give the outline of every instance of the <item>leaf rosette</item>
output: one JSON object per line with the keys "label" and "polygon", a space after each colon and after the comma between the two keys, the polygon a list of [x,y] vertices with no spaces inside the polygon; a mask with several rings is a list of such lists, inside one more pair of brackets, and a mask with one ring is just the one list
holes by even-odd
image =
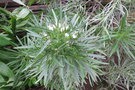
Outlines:
{"label": "leaf rosette", "polygon": [[104,63],[99,60],[104,59],[104,55],[98,54],[100,50],[99,49],[100,46],[98,42],[98,36],[94,36],[92,31],[88,29],[87,23],[89,19],[84,17],[79,16],[79,14],[76,14],[68,15],[65,13],[58,12],[54,12],[54,10],[53,10],[48,14],[50,15],[42,15],[40,20],[34,16],[34,18],[30,24],[30,28],[27,28],[28,33],[24,39],[19,41],[21,45],[21,46],[16,47],[16,49],[20,50],[25,61],[27,61],[26,68],[22,71],[27,72],[28,72],[27,77],[28,78],[32,77],[37,79],[35,83],[41,82],[47,87],[54,88],[58,90],[63,90],[61,89],[67,90],[74,89],[81,86],[85,83],[85,79],[88,78],[90,82],[91,85],[93,85],[93,82],[97,82],[99,79],[99,75],[103,74],[103,73],[100,66],[106,63]]}

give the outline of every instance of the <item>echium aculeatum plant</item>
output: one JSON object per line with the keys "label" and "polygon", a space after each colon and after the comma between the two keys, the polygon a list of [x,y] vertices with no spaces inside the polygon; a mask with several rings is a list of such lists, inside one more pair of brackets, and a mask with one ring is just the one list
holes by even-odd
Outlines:
{"label": "echium aculeatum plant", "polygon": [[[27,62],[26,67],[23,71],[28,73],[26,77],[29,78],[33,78],[37,79],[35,83],[41,82],[47,87],[58,90],[69,90],[77,88],[81,86],[85,83],[85,79],[88,78],[90,82],[91,85],[93,85],[93,82],[97,82],[99,80],[99,76],[97,75],[104,74],[102,73],[100,65],[105,64],[99,60],[104,59],[104,57],[103,56],[99,54],[99,49],[98,37],[93,35],[93,31],[92,33],[90,29],[89,31],[87,25],[88,20],[83,17],[79,16],[79,14],[70,15],[66,15],[65,13],[58,15],[52,10],[50,14],[45,16],[46,17],[42,16],[40,20],[39,20],[35,17],[30,24],[32,26],[29,28],[27,28],[28,33],[24,41],[27,41],[21,46],[15,48],[19,50],[20,50],[24,56],[24,60]],[[94,53],[98,53],[98,54],[94,54]]]}

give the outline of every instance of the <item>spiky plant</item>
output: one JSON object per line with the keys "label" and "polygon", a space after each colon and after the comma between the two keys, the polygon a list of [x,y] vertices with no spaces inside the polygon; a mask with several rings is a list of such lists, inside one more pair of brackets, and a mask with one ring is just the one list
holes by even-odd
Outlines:
{"label": "spiky plant", "polygon": [[75,89],[84,85],[86,77],[88,79],[89,79],[91,86],[99,80],[99,75],[104,74],[101,70],[101,65],[106,64],[100,61],[105,58],[100,54],[98,39],[98,36],[94,36],[90,29],[89,31],[87,27],[88,18],[82,17],[79,16],[79,14],[75,14],[71,15],[65,13],[58,10],[54,11],[53,9],[48,15],[44,16],[42,15],[40,20],[38,19],[34,16],[34,18],[31,23],[28,24],[32,25],[27,29],[28,33],[26,37],[21,41],[20,39],[19,41],[21,45],[15,48],[22,52],[23,61],[25,61],[25,65],[21,66],[26,69],[22,69],[24,73],[27,73],[25,77],[28,79],[31,78],[35,78],[36,82],[34,83],[42,82],[47,88],[50,87],[51,89],[62,90],[68,90]]}
{"label": "spiky plant", "polygon": [[112,31],[110,36],[111,38],[112,39],[107,38],[109,39],[105,38],[108,40],[105,40],[107,49],[106,50],[108,54],[108,56],[112,57],[114,53],[115,55],[116,53],[116,56],[114,55],[116,57],[117,56],[119,60],[118,61],[122,59],[123,57],[123,62],[124,60],[123,56],[124,57],[126,57],[125,59],[128,58],[135,60],[135,42],[134,44],[135,37],[134,39],[135,35],[134,33],[135,33],[134,29],[135,25],[134,24],[128,25],[127,26],[126,20],[127,16],[123,17],[123,18],[121,22],[120,27],[117,28]]}
{"label": "spiky plant", "polygon": [[108,72],[104,78],[110,86],[108,88],[112,87],[111,88],[111,90],[117,90],[121,89],[134,90],[134,80],[135,82],[134,76],[134,72],[135,74],[133,67],[134,69],[133,63],[134,65],[135,55],[135,45],[134,40],[135,34],[134,29],[135,25],[127,23],[127,15],[125,15],[121,20],[119,27],[115,27],[114,29],[109,31],[109,37],[106,35],[102,36],[104,40],[103,41],[105,45],[105,52],[107,53],[109,66],[107,66],[106,71]]}
{"label": "spiky plant", "polygon": [[111,58],[110,64],[107,69],[108,70],[108,74],[107,72],[106,75],[105,79],[108,84],[109,84],[108,87],[105,88],[109,88],[107,89],[111,88],[111,90],[120,90],[118,89],[127,90],[125,89],[130,90],[134,90],[135,88],[135,73],[134,75],[135,69],[134,70],[135,66],[134,67],[135,62],[133,60],[127,59],[123,62],[121,62],[121,65],[116,64],[115,59],[114,57],[112,60]]}

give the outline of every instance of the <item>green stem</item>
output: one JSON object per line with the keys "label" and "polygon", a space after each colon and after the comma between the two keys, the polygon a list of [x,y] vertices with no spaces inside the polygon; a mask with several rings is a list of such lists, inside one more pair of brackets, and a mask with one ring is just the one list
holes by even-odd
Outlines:
{"label": "green stem", "polygon": [[13,17],[11,19],[11,24],[12,28],[11,29],[13,33],[13,36],[16,36],[16,19],[17,18]]}

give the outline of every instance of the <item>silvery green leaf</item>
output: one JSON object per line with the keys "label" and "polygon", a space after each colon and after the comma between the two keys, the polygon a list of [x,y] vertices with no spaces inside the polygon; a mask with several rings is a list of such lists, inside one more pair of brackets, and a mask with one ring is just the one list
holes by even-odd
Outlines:
{"label": "silvery green leaf", "polygon": [[34,46],[22,46],[18,47],[13,48],[15,49],[23,49],[34,48]]}
{"label": "silvery green leaf", "polygon": [[36,55],[38,56],[42,53],[47,46],[48,44],[49,46],[50,40],[48,40],[43,46],[40,50],[38,54]]}
{"label": "silvery green leaf", "polygon": [[21,19],[26,17],[26,15],[27,17],[30,12],[30,10],[26,8],[24,8],[16,15],[17,19]]}
{"label": "silvery green leaf", "polygon": [[32,36],[36,37],[41,38],[41,37],[38,33],[28,30],[26,31],[28,31],[30,36]]}
{"label": "silvery green leaf", "polygon": [[58,25],[58,19],[55,12],[53,11],[55,10],[52,10],[53,16],[54,16],[55,24]]}
{"label": "silvery green leaf", "polygon": [[21,5],[26,6],[21,0],[12,0],[15,2]]}

